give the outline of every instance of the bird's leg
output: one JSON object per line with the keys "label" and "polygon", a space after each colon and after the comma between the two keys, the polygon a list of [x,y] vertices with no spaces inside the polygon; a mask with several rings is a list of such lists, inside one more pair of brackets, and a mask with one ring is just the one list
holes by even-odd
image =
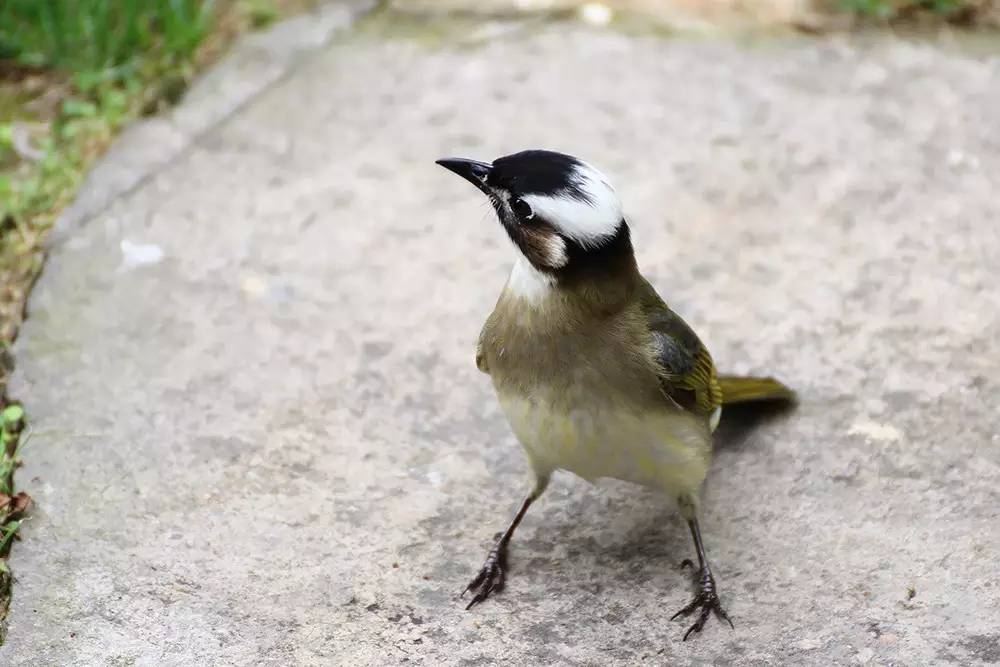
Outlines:
{"label": "bird's leg", "polygon": [[548,476],[540,477],[536,481],[535,487],[523,501],[519,509],[505,531],[499,535],[494,545],[490,550],[482,567],[478,573],[463,591],[462,595],[470,591],[474,591],[474,595],[466,607],[468,609],[485,600],[490,594],[500,592],[505,586],[507,547],[514,532],[531,505],[543,493],[548,481]]}
{"label": "bird's leg", "polygon": [[[699,573],[697,581],[698,591],[690,603],[671,617],[671,621],[681,616],[685,617],[698,610],[698,616],[695,622],[688,628],[683,637],[684,642],[693,633],[701,632],[710,614],[714,613],[717,617],[729,623],[733,627],[732,621],[722,607],[717,594],[716,584],[706,557],[697,519],[693,516],[687,520],[695,545],[698,559]],[[685,560],[682,565],[691,564],[689,560]]]}

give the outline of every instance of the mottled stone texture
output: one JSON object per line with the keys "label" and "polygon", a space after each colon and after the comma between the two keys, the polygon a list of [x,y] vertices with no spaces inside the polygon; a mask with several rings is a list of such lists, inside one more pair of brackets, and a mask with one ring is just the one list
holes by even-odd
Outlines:
{"label": "mottled stone texture", "polygon": [[[32,298],[30,319],[18,344],[14,393],[26,402],[34,427],[19,480],[39,504],[12,559],[18,581],[3,664],[272,665],[698,664],[703,665],[996,663],[1000,658],[1000,438],[996,403],[1000,388],[1000,196],[1000,58],[951,46],[771,38],[755,44],[668,39],[562,24],[419,25],[380,16],[361,23],[209,130],[57,247]],[[683,624],[667,620],[690,597],[690,577],[677,563],[693,555],[686,529],[660,497],[616,482],[595,487],[563,475],[529,514],[513,546],[507,591],[469,613],[456,597],[526,489],[527,467],[473,358],[474,341],[512,262],[512,251],[478,193],[432,163],[440,155],[492,157],[526,147],[560,148],[596,163],[613,177],[629,213],[643,268],[667,300],[698,330],[724,371],[775,373],[801,392],[800,409],[752,424],[726,416],[705,494],[704,533],[735,631],[713,621],[701,635],[682,645]]]}

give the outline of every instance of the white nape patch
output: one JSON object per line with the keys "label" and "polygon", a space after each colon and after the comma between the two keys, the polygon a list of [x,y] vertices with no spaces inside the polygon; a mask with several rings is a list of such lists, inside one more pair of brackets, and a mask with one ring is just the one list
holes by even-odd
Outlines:
{"label": "white nape patch", "polygon": [[523,255],[519,254],[510,274],[505,289],[518,298],[531,303],[537,303],[543,300],[554,288],[554,278],[538,270]]}
{"label": "white nape patch", "polygon": [[622,207],[618,197],[606,176],[592,166],[582,163],[574,169],[573,182],[591,201],[583,201],[574,197],[569,193],[552,196],[536,194],[527,195],[523,197],[536,213],[553,225],[564,235],[586,247],[595,245],[605,238],[615,234],[623,217]]}

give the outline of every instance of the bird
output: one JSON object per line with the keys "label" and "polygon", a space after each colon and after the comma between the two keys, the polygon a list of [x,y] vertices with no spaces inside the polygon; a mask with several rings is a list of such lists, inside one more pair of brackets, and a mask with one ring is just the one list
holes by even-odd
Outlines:
{"label": "bird", "polygon": [[534,481],[506,529],[499,533],[483,565],[462,593],[473,592],[467,610],[506,587],[508,544],[531,505],[544,493],[555,470],[565,470],[591,482],[610,477],[653,489],[674,500],[691,533],[698,562],[694,598],[671,618],[695,616],[682,638],[701,632],[711,614],[734,627],[720,600],[717,584],[707,557],[699,523],[700,491],[710,465],[715,431],[725,405],[751,401],[795,401],[792,389],[770,377],[719,376],[708,350],[689,325],[664,302],[638,268],[623,205],[607,177],[595,167],[575,157],[551,150],[526,150],[485,162],[462,158],[442,158],[435,162],[466,180],[485,194],[515,249],[515,261],[495,307],[482,328],[475,351],[477,369],[489,375],[503,413],[525,453]]}

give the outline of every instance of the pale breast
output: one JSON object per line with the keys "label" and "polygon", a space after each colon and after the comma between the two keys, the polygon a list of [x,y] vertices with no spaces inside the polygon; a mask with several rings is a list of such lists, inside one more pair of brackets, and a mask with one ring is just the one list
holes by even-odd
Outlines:
{"label": "pale breast", "polygon": [[705,477],[710,460],[710,440],[705,422],[677,410],[635,411],[617,401],[601,402],[582,396],[563,395],[555,402],[542,395],[531,397],[500,392],[501,406],[513,430],[524,448],[533,467],[540,472],[565,469],[591,481],[604,477],[620,479],[674,494],[697,491]]}

